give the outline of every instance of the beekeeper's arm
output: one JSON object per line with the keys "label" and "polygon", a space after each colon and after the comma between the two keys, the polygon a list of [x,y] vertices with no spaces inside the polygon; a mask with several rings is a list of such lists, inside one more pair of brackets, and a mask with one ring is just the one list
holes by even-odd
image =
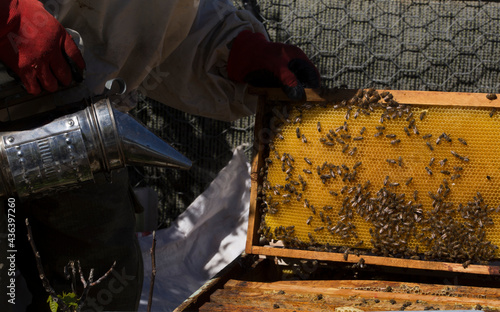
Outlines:
{"label": "beekeeper's arm", "polygon": [[246,93],[247,83],[257,86],[282,87],[291,98],[300,98],[303,94],[303,87],[319,87],[320,79],[317,70],[302,51],[294,46],[268,42],[263,25],[249,12],[244,10],[236,10],[229,0],[210,1],[202,0],[196,18],[186,39],[148,77],[141,89],[147,96],[173,107],[194,114],[229,121],[255,113],[256,97]]}

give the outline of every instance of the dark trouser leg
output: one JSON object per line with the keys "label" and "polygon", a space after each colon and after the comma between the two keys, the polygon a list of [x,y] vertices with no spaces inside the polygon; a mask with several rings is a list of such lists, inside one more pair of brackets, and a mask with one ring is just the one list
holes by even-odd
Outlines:
{"label": "dark trouser leg", "polygon": [[[94,183],[85,184],[83,188],[56,194],[48,197],[18,204],[18,208],[24,215],[18,217],[18,229],[23,229],[24,217],[28,217],[32,228],[35,243],[39,251],[46,274],[52,286],[58,294],[71,291],[71,282],[65,279],[63,269],[70,260],[80,261],[86,279],[91,268],[95,269],[94,280],[103,275],[116,260],[116,266],[114,272],[98,285],[92,288],[89,293],[86,307],[81,311],[133,311],[137,309],[142,287],[143,270],[141,254],[135,232],[135,218],[133,201],[129,192],[127,171],[124,169],[112,174],[112,184],[102,175],[97,175]],[[28,244],[23,235],[24,246],[19,265],[34,298],[29,311],[48,311],[47,294],[43,288],[37,272],[34,257]],[[81,294],[81,287],[76,293]],[[80,288],[81,283],[76,282]]]}

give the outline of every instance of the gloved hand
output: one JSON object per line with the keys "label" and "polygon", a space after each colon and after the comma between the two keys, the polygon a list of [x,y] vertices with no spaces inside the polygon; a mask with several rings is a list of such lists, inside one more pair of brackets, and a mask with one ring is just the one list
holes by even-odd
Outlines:
{"label": "gloved hand", "polygon": [[274,43],[267,41],[264,35],[260,33],[253,33],[250,31],[242,31],[233,41],[228,61],[227,69],[229,78],[237,82],[245,82],[257,87],[281,87],[290,99],[295,100],[301,99],[304,95],[304,87],[316,88],[320,87],[320,76],[317,69],[307,57],[304,52],[297,47],[290,45],[279,43]]}
{"label": "gloved hand", "polygon": [[34,94],[40,93],[42,88],[52,92],[56,91],[58,87],[58,82],[64,85],[69,85],[72,80],[72,72],[68,62],[72,62],[80,70],[85,69],[85,63],[79,50],[71,37],[57,20],[45,10],[41,2],[34,0],[0,0],[0,60],[8,67],[17,74],[29,93]]}

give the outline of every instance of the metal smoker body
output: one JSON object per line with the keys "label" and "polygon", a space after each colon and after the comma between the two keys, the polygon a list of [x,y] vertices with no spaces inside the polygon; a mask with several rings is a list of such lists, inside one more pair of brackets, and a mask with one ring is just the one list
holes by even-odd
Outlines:
{"label": "metal smoker body", "polygon": [[190,161],[128,114],[112,108],[109,98],[103,98],[79,111],[62,116],[34,129],[18,131],[3,131],[0,126],[0,197],[16,195],[21,198],[43,196],[62,190],[66,190],[77,187],[82,183],[93,180],[93,174],[97,172],[108,172],[129,165],[148,165],[186,169],[191,167]]}

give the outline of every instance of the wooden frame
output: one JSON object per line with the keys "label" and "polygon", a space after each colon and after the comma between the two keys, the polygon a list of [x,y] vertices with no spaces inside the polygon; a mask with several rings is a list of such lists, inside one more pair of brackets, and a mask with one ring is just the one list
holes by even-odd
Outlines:
{"label": "wooden frame", "polygon": [[[290,101],[280,89],[251,89],[251,93],[259,95],[259,101],[255,124],[254,156],[252,161],[251,178],[250,212],[245,253],[288,258],[312,259],[327,261],[354,263],[359,261],[360,256],[349,255],[348,259],[344,261],[344,255],[340,253],[322,252],[280,248],[268,246],[259,246],[259,239],[258,230],[261,222],[257,204],[257,187],[262,184],[262,177],[259,177],[259,170],[264,164],[265,143],[262,138],[260,130],[264,128],[267,118],[267,113],[265,109],[267,101]],[[484,107],[500,107],[500,99],[488,100],[485,93],[435,92],[421,91],[389,90],[398,102],[406,104],[435,105],[450,106],[450,98],[453,98],[453,106]],[[490,275],[500,275],[500,265],[469,265],[466,269],[459,263],[454,263],[393,258],[378,256],[369,256],[363,255],[366,264],[394,267],[463,273]],[[350,90],[342,89],[325,92],[320,90],[306,89],[305,101],[316,102],[341,100],[354,95],[357,90]]]}

